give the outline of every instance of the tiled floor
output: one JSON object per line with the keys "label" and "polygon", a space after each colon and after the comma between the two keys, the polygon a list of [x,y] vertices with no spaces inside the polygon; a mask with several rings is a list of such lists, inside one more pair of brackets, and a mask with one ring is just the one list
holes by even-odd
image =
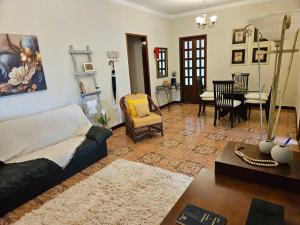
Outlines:
{"label": "tiled floor", "polygon": [[[252,111],[250,120],[236,124],[234,129],[230,129],[228,120],[224,118],[219,123],[217,127],[213,127],[213,108],[207,108],[206,113],[199,118],[197,116],[198,105],[179,104],[172,106],[170,113],[167,109],[162,109],[164,120],[165,134],[163,138],[158,134],[146,138],[142,141],[135,144],[126,136],[124,127],[115,130],[113,136],[108,142],[109,156],[89,167],[80,173],[67,180],[1,218],[0,219],[0,224],[9,224],[17,220],[26,213],[41,206],[42,204],[58,195],[60,193],[99,170],[111,162],[120,158],[140,162],[159,167],[168,170],[193,176],[203,167],[214,169],[214,161],[228,141],[236,141],[251,144],[257,144],[259,141],[259,113],[256,109]],[[295,111],[283,111],[281,116],[277,134],[279,140],[290,136],[295,139],[296,133]],[[292,146],[294,151],[299,151],[298,145]],[[264,125],[266,128],[266,121]]]}

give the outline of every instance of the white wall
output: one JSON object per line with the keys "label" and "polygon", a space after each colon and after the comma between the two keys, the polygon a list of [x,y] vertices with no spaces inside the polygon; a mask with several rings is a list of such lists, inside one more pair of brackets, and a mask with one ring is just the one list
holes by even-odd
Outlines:
{"label": "white wall", "polygon": [[[295,58],[294,66],[295,64],[298,70],[298,79],[296,83],[297,85],[295,91],[294,89],[294,93],[295,93],[297,98],[296,99],[296,103],[297,119],[297,126],[299,126],[300,116],[300,54],[298,53]],[[300,42],[300,38],[298,41],[298,47],[300,44],[299,44]],[[298,128],[299,130],[299,127]]]}
{"label": "white wall", "polygon": [[94,66],[98,70],[97,81],[103,92],[102,98],[105,109],[109,112],[112,119],[112,125],[120,123],[120,113],[112,101],[111,80],[111,73],[107,58],[106,51],[113,50],[120,51],[120,61],[116,63],[117,91],[118,98],[130,93],[130,87],[125,32],[148,35],[149,54],[152,95],[155,96],[154,87],[162,80],[157,80],[155,75],[156,71],[153,50],[155,46],[162,46],[170,48],[170,21],[162,17],[123,6],[104,0],[29,0],[25,1],[15,0],[0,0],[0,33],[31,34],[37,35],[40,47],[48,90],[35,93],[10,96],[0,98],[0,120],[4,120],[62,106],[69,103],[79,102],[79,89],[74,76],[74,70],[68,50],[69,44],[73,44],[76,49],[84,49],[88,44],[94,52]]}
{"label": "white wall", "polygon": [[[258,70],[256,65],[251,65],[249,58],[247,66],[231,66],[230,64],[232,44],[232,28],[241,28],[247,25],[247,20],[256,16],[272,12],[280,11],[286,9],[300,8],[300,4],[299,0],[273,0],[273,1],[225,9],[214,12],[209,12],[209,14],[215,14],[219,17],[216,25],[213,29],[199,30],[193,19],[198,15],[193,15],[174,19],[172,22],[172,47],[169,56],[170,57],[169,61],[175,63],[171,65],[173,70],[180,71],[179,64],[179,37],[207,34],[207,48],[208,66],[207,71],[208,89],[213,90],[212,84],[212,80],[225,79],[231,79],[231,74],[235,72],[250,72],[249,83],[249,90],[258,90]],[[295,106],[295,94],[297,75],[295,67],[294,66],[288,86],[288,90],[285,96],[284,105],[289,106]],[[262,66],[262,83],[266,85],[265,91],[269,91],[270,89],[274,66],[274,58],[272,55],[269,65]],[[282,71],[283,78],[286,73],[288,57],[284,57]],[[291,46],[291,40],[288,40],[286,47]],[[251,53],[247,55],[251,58]],[[251,52],[249,47],[249,53]]]}
{"label": "white wall", "polygon": [[[73,44],[76,49],[83,49],[88,44],[94,52],[94,65],[98,72],[97,80],[103,92],[102,97],[103,104],[112,119],[112,126],[121,122],[118,101],[116,105],[112,102],[111,79],[111,69],[108,65],[106,51],[115,50],[120,52],[120,61],[116,64],[117,86],[118,98],[130,93],[130,87],[125,32],[148,35],[149,56],[152,96],[155,100],[155,86],[161,84],[163,79],[156,79],[156,67],[153,52],[154,47],[167,47],[169,51],[169,73],[174,70],[179,71],[179,61],[178,38],[182,36],[194,35],[204,33],[197,28],[194,22],[195,15],[172,20],[152,14],[116,4],[106,0],[31,0],[23,1],[15,0],[0,0],[0,33],[31,34],[37,35],[41,51],[48,90],[35,93],[10,96],[0,98],[0,121],[46,110],[79,101],[79,89],[74,76],[74,71],[68,49],[69,44]],[[299,0],[275,0],[255,5],[250,5],[217,11],[219,19],[215,28],[207,32],[208,36],[208,80],[230,78],[230,73],[238,71],[247,71],[251,72],[250,89],[254,88],[257,81],[257,70],[255,66],[241,67],[229,67],[232,28],[244,26],[247,19],[263,13],[281,10],[288,8],[300,8]],[[296,80],[293,72],[286,97],[285,105],[295,105]],[[264,83],[270,84],[273,69],[271,60],[270,66],[263,66]],[[161,94],[160,104],[166,103],[166,98]]]}
{"label": "white wall", "polygon": [[139,37],[130,37],[128,40],[128,53],[129,69],[130,79],[131,89],[131,93],[145,93],[144,76],[143,62],[142,45],[141,38]]}

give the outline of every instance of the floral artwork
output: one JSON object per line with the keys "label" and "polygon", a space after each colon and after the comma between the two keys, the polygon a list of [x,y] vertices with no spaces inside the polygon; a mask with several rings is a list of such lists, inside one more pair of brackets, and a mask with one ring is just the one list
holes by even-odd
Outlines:
{"label": "floral artwork", "polygon": [[41,56],[38,44],[37,37],[32,35],[0,34],[0,97],[8,95],[26,93],[38,91],[47,89],[43,68],[42,63]]}

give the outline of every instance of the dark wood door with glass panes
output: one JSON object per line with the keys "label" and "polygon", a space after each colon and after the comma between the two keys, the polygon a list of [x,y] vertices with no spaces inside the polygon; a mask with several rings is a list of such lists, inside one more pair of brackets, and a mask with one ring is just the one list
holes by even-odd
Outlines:
{"label": "dark wood door with glass panes", "polygon": [[207,49],[207,35],[199,35],[201,36],[186,37],[180,38],[180,76],[182,88],[181,89],[181,98],[183,102],[190,103],[198,103],[199,101],[197,82],[196,78],[201,76],[202,80],[203,86],[206,87],[207,66],[207,59],[206,55]]}

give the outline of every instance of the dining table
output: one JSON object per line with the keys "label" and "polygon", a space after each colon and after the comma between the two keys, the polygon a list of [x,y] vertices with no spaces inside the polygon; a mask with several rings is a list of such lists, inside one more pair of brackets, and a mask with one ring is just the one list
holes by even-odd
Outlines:
{"label": "dining table", "polygon": [[[248,116],[247,115],[247,107],[245,103],[245,94],[249,93],[258,92],[260,91],[256,90],[249,90],[237,89],[233,89],[234,100],[238,100],[241,101],[241,109],[239,113],[239,117],[246,121]],[[228,114],[230,112],[226,110],[223,110],[220,114],[221,118],[222,117]],[[212,90],[206,90],[208,91],[215,92]]]}

